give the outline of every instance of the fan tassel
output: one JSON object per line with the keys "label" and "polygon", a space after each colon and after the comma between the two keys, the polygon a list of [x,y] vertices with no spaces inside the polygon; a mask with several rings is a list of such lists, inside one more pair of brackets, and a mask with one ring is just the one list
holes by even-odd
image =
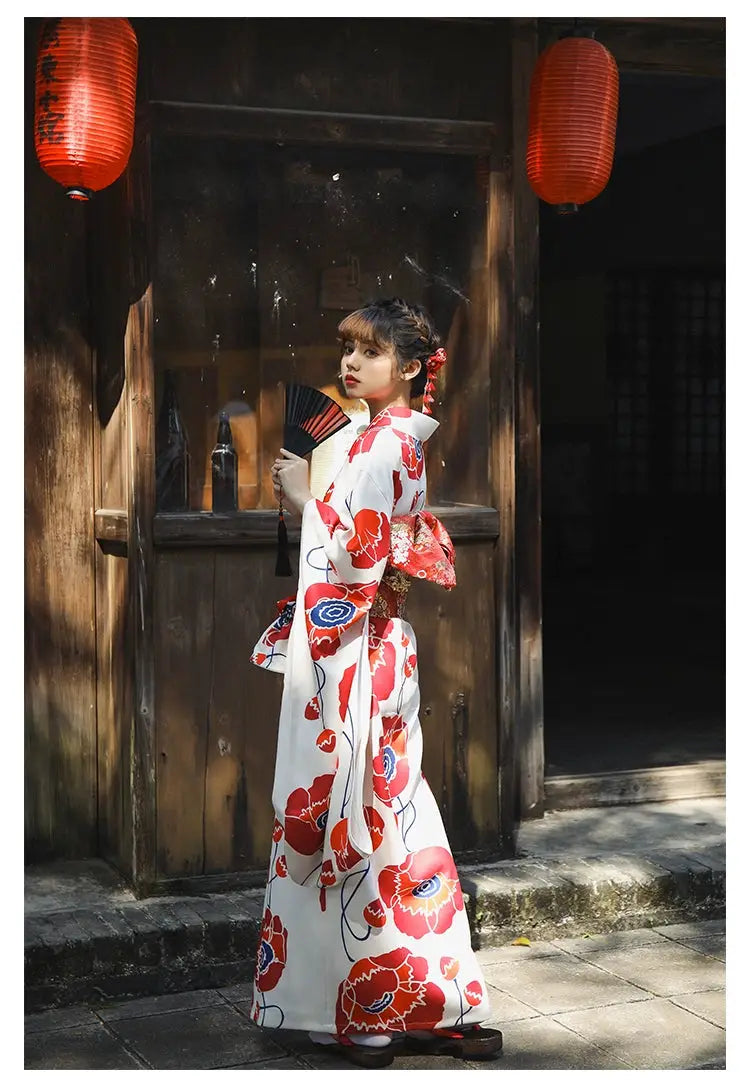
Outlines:
{"label": "fan tassel", "polygon": [[283,514],[283,508],[280,501],[279,508],[277,559],[275,573],[276,576],[291,576],[292,572],[288,550],[288,536],[285,522]]}

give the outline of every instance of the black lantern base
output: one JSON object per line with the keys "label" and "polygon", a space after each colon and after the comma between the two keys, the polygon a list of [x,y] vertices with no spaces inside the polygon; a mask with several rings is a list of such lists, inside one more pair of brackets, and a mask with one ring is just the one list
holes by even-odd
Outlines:
{"label": "black lantern base", "polygon": [[579,208],[579,205],[575,203],[565,203],[556,205],[556,210],[559,215],[569,215],[577,213]]}

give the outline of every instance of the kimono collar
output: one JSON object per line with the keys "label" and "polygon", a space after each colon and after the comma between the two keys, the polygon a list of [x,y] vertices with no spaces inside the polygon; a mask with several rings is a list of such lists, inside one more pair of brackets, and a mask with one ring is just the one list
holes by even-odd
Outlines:
{"label": "kimono collar", "polygon": [[414,411],[406,407],[394,406],[385,409],[378,413],[371,421],[368,429],[374,427],[378,428],[390,426],[395,430],[406,433],[424,442],[433,434],[440,424],[434,417]]}

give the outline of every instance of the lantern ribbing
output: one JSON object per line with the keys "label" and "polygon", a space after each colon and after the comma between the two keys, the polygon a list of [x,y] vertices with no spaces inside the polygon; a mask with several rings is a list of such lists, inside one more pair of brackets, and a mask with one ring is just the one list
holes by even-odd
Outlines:
{"label": "lantern ribbing", "polygon": [[526,160],[527,175],[532,189],[545,202],[569,208],[589,201],[599,195],[609,180],[614,154],[619,86],[617,64],[607,49],[591,37],[566,37],[551,45],[539,56],[530,85],[529,125]]}
{"label": "lantern ribbing", "polygon": [[62,18],[46,20],[42,26],[37,59],[34,134],[37,158],[45,172],[64,187],[72,198],[83,199],[113,183],[124,171],[132,150],[135,110],[138,47],[135,33],[126,18]]}

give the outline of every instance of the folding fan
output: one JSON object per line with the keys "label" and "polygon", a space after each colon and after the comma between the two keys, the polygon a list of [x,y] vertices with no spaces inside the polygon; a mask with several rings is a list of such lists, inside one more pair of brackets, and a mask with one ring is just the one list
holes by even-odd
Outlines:
{"label": "folding fan", "polygon": [[[317,388],[295,384],[286,384],[286,391],[283,448],[299,456],[305,456],[328,438],[349,424],[351,420],[337,403]],[[281,497],[279,505],[277,560],[275,572],[277,576],[289,576],[292,572],[288,554],[288,540]]]}

